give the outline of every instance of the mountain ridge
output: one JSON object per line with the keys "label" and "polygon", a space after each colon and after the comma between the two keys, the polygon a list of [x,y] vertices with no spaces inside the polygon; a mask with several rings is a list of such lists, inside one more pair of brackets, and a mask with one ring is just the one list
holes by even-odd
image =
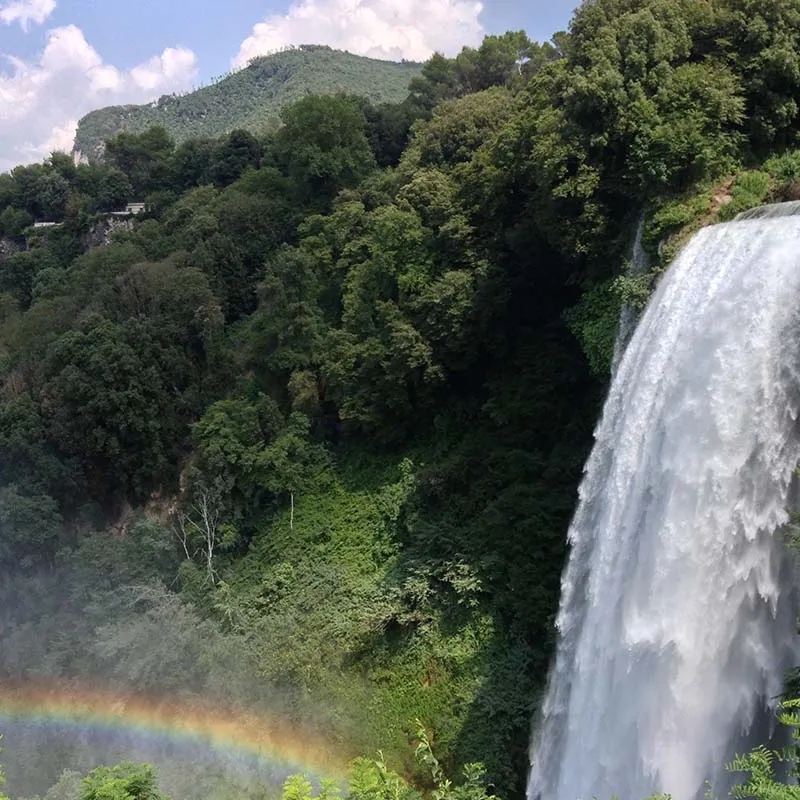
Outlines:
{"label": "mountain ridge", "polygon": [[79,121],[72,152],[93,160],[101,156],[105,139],[122,132],[139,133],[155,125],[164,126],[178,143],[194,137],[214,137],[223,135],[239,127],[257,134],[273,130],[279,125],[281,109],[304,96],[311,94],[336,94],[342,92],[364,96],[374,103],[398,103],[407,96],[409,82],[420,73],[422,65],[414,62],[391,62],[360,56],[323,45],[301,45],[294,48],[254,59],[246,66],[211,84],[182,95],[164,95],[154,102],[146,104],[110,106],[90,112]]}

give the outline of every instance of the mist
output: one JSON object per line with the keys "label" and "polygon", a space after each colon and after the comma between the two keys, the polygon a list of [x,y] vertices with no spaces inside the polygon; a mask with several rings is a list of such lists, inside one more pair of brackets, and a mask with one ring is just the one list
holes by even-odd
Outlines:
{"label": "mist", "polygon": [[[95,767],[127,761],[152,763],[158,769],[160,786],[169,795],[194,800],[232,794],[248,798],[275,794],[287,776],[313,765],[272,760],[229,744],[223,746],[201,731],[195,736],[127,725],[125,708],[144,699],[154,711],[179,717],[199,708],[211,720],[217,708],[229,719],[241,715],[278,721],[298,739],[311,741],[328,727],[328,713],[320,703],[264,681],[248,642],[209,617],[208,610],[192,605],[191,581],[199,583],[194,596],[202,599],[202,577],[182,562],[169,528],[143,516],[121,536],[99,531],[83,535],[74,547],[61,550],[48,565],[5,567],[0,571],[0,728],[8,791],[12,796],[72,800],[80,794],[77,778]],[[106,706],[122,708],[116,723],[87,721],[7,711],[4,701],[34,691],[41,697],[67,698],[102,692]]]}

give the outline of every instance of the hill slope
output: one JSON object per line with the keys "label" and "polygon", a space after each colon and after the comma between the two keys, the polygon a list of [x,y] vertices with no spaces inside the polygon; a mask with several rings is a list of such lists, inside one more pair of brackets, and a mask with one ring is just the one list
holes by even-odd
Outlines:
{"label": "hill slope", "polygon": [[258,133],[277,125],[281,108],[307,94],[332,94],[344,92],[365,96],[374,102],[400,102],[406,97],[410,80],[420,72],[421,65],[409,62],[397,63],[367,58],[317,45],[305,45],[298,48],[253,60],[248,67],[216,83],[183,96],[164,95],[155,104],[112,106],[92,112],[79,121],[74,148],[90,158],[98,154],[105,139],[121,132],[141,132],[154,125],[164,125],[178,142],[197,136],[217,136],[239,127]]}

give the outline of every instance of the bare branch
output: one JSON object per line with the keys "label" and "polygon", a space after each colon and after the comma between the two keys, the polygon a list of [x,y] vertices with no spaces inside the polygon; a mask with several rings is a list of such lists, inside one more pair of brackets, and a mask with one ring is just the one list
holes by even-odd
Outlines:
{"label": "bare branch", "polygon": [[[187,560],[192,560],[194,555],[199,552],[204,558],[207,579],[214,585],[217,581],[218,577],[214,567],[214,557],[219,541],[218,531],[220,518],[220,509],[208,490],[202,490],[196,502],[177,515],[176,523],[173,529],[183,548]],[[190,544],[193,539],[199,539],[199,548],[191,549]]]}

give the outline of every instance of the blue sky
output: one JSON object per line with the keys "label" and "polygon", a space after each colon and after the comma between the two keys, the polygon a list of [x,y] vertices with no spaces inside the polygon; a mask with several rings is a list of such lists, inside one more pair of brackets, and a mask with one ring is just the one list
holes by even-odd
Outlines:
{"label": "blue sky", "polygon": [[533,39],[543,40],[569,24],[575,0],[485,0],[482,5],[476,0],[294,0],[230,0],[223,2],[203,0],[0,0],[0,171],[11,164],[40,158],[54,148],[68,149],[76,121],[91,109],[122,102],[146,102],[171,91],[184,91],[247,61],[250,57],[293,44],[322,43],[376,57],[424,59],[435,49],[454,55],[464,44],[476,45],[484,34],[524,28]]}

